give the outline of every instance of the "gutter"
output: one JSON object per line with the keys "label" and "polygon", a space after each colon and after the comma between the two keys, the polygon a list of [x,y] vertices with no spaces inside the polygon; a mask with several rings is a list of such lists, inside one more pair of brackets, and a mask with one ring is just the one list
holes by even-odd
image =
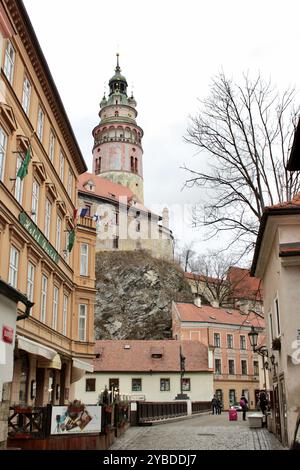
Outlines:
{"label": "gutter", "polygon": [[28,300],[27,296],[23,294],[19,291],[10,285],[5,282],[0,278],[0,293],[11,300],[15,301],[16,303],[20,302],[24,304],[26,308],[26,309],[23,315],[18,316],[16,320],[19,321],[28,318],[30,315],[30,311],[34,303]]}
{"label": "gutter", "polygon": [[292,205],[288,207],[280,209],[276,208],[271,208],[269,207],[265,208],[263,215],[261,219],[259,230],[256,242],[254,255],[250,271],[250,276],[255,278],[255,273],[257,265],[260,252],[260,249],[268,219],[269,216],[275,216],[296,215],[300,215],[300,206]]}

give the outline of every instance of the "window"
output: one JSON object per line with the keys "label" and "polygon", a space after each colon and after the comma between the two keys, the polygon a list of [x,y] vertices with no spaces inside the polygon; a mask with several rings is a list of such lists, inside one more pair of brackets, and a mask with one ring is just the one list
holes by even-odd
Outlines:
{"label": "window", "polygon": [[222,373],[221,368],[221,359],[215,359],[215,374],[220,375]]}
{"label": "window", "polygon": [[228,367],[229,375],[234,375],[235,373],[235,367],[234,360],[228,360]]}
{"label": "window", "polygon": [[185,391],[190,391],[191,389],[191,379],[189,378],[182,378],[182,390]]}
{"label": "window", "polygon": [[270,325],[270,331],[269,329],[270,336],[270,342],[271,344],[274,338],[273,323],[272,311],[271,313],[270,311],[269,317]]}
{"label": "window", "polygon": [[72,198],[73,182],[73,175],[70,169],[69,168],[68,177],[68,182],[67,191],[70,198]]}
{"label": "window", "polygon": [[46,198],[45,209],[45,226],[44,231],[45,235],[48,240],[50,239],[50,235],[51,219],[52,205],[48,198],[47,200]]}
{"label": "window", "polygon": [[240,349],[242,350],[246,350],[246,337],[244,336],[240,336]]}
{"label": "window", "polygon": [[136,221],[136,231],[139,232],[140,232],[141,228],[141,224],[140,221]]}
{"label": "window", "polygon": [[55,246],[57,251],[60,252],[61,240],[61,235],[62,223],[62,219],[58,216],[57,215],[56,232],[56,244]]}
{"label": "window", "polygon": [[228,334],[227,337],[227,348],[232,349],[233,347],[233,336],[232,334]]}
{"label": "window", "polygon": [[52,327],[55,331],[57,328],[57,323],[58,309],[58,305],[59,289],[55,286],[54,285],[53,294],[53,306],[52,323]]}
{"label": "window", "polygon": [[42,279],[41,296],[41,310],[40,319],[44,324],[46,321],[46,311],[47,293],[47,282],[48,280],[46,276],[44,275],[42,275]]}
{"label": "window", "polygon": [[32,196],[31,216],[31,217],[33,221],[37,224],[38,214],[39,193],[39,189],[40,189],[39,185],[36,180],[33,181]]}
{"label": "window", "polygon": [[119,225],[119,212],[116,212],[115,215],[115,224],[118,225]]}
{"label": "window", "polygon": [[[21,204],[22,204],[23,190],[23,181],[21,178],[17,177],[16,177],[15,186],[15,197],[17,201]],[[23,162],[22,156],[18,155],[17,156],[16,175],[17,175],[18,172]]]}
{"label": "window", "polygon": [[63,300],[63,326],[62,331],[63,335],[67,336],[67,326],[68,308],[68,296],[64,295]]}
{"label": "window", "polygon": [[28,116],[29,113],[30,102],[31,90],[31,85],[26,75],[25,75],[23,84],[23,88],[22,105],[23,109]]}
{"label": "window", "polygon": [[62,182],[64,179],[64,172],[65,158],[62,152],[63,151],[60,151],[59,162],[59,176]]}
{"label": "window", "polygon": [[131,157],[130,162],[130,168],[133,173],[134,171],[134,157]]}
{"label": "window", "polygon": [[214,333],[214,346],[219,348],[220,346],[220,334],[218,333]]}
{"label": "window", "polygon": [[88,392],[95,392],[96,388],[96,379],[94,378],[88,378],[90,379],[86,379],[86,384],[85,391]]}
{"label": "window", "polygon": [[170,379],[168,378],[161,378],[160,381],[160,391],[170,391]]}
{"label": "window", "polygon": [[27,281],[27,296],[30,301],[33,302],[34,290],[34,281],[35,269],[34,265],[30,262],[28,262]]}
{"label": "window", "polygon": [[279,336],[281,333],[280,322],[279,305],[278,299],[275,299],[275,305],[276,319],[277,335]]}
{"label": "window", "polygon": [[10,41],[9,42],[8,40],[5,54],[4,71],[5,74],[10,83],[11,85],[13,81],[14,66],[15,58],[15,51]]}
{"label": "window", "polygon": [[1,126],[0,128],[0,181],[3,181],[4,173],[4,166],[6,154],[7,138],[7,136],[3,130]]}
{"label": "window", "polygon": [[109,390],[115,389],[119,390],[119,379],[117,378],[110,378],[109,381]]}
{"label": "window", "polygon": [[137,391],[142,391],[142,379],[140,378],[133,378],[132,381],[132,391],[139,392]]}
{"label": "window", "polygon": [[113,240],[113,247],[114,249],[118,249],[119,247],[119,237],[115,237]]}
{"label": "window", "polygon": [[49,157],[52,163],[54,162],[55,146],[55,137],[52,131],[50,132],[49,147]]}
{"label": "window", "polygon": [[38,113],[37,130],[37,134],[40,140],[41,142],[43,137],[44,119],[44,113],[41,107],[39,105]]}
{"label": "window", "polygon": [[229,392],[229,401],[230,405],[232,405],[236,403],[236,391],[234,389],[230,389]]}
{"label": "window", "polygon": [[86,244],[81,244],[80,266],[80,275],[85,276],[89,275],[88,274],[88,245]]}
{"label": "window", "polygon": [[79,307],[79,341],[86,341],[86,333],[87,315],[87,305],[85,304],[80,304]]}
{"label": "window", "polygon": [[245,360],[241,360],[241,365],[242,375],[247,375],[247,361]]}
{"label": "window", "polygon": [[10,255],[9,275],[9,284],[15,288],[17,288],[18,278],[18,273],[19,255],[19,251],[13,246],[11,246]]}
{"label": "window", "polygon": [[257,376],[259,375],[259,365],[258,361],[254,361],[253,364],[254,375]]}
{"label": "window", "polygon": [[135,158],[134,163],[134,169],[135,173],[138,173],[138,160],[139,159]]}

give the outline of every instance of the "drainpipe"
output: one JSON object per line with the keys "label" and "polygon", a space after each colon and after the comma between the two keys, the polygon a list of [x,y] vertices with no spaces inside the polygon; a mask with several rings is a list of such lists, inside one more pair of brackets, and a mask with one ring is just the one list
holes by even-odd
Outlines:
{"label": "drainpipe", "polygon": [[28,301],[24,302],[21,300],[20,300],[26,307],[24,314],[17,317],[16,321],[21,321],[19,320],[27,319],[30,315],[30,311],[34,304],[34,303],[31,302],[27,300]]}

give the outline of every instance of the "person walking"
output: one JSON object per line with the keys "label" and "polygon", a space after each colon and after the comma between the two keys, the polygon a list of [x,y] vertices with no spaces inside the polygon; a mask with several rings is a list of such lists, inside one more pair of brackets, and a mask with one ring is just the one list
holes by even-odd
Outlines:
{"label": "person walking", "polygon": [[243,420],[246,420],[246,413],[248,409],[248,401],[245,396],[246,395],[242,395],[240,399],[240,405],[242,408],[243,416]]}
{"label": "person walking", "polygon": [[261,390],[259,396],[259,403],[261,412],[265,415],[267,408],[268,402],[266,392],[263,390]]}
{"label": "person walking", "polygon": [[212,415],[217,414],[217,399],[215,394],[211,402],[212,414],[214,414]]}
{"label": "person walking", "polygon": [[221,400],[218,398],[217,399],[217,409],[216,407],[217,411],[217,414],[221,415],[219,414],[221,414],[222,406]]}

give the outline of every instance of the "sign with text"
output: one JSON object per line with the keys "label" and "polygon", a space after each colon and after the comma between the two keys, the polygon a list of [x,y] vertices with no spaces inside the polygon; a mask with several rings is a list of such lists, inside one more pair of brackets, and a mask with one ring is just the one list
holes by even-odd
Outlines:
{"label": "sign with text", "polygon": [[58,263],[60,257],[59,254],[49,242],[38,228],[30,218],[23,212],[19,214],[19,221],[28,232],[55,263]]}

